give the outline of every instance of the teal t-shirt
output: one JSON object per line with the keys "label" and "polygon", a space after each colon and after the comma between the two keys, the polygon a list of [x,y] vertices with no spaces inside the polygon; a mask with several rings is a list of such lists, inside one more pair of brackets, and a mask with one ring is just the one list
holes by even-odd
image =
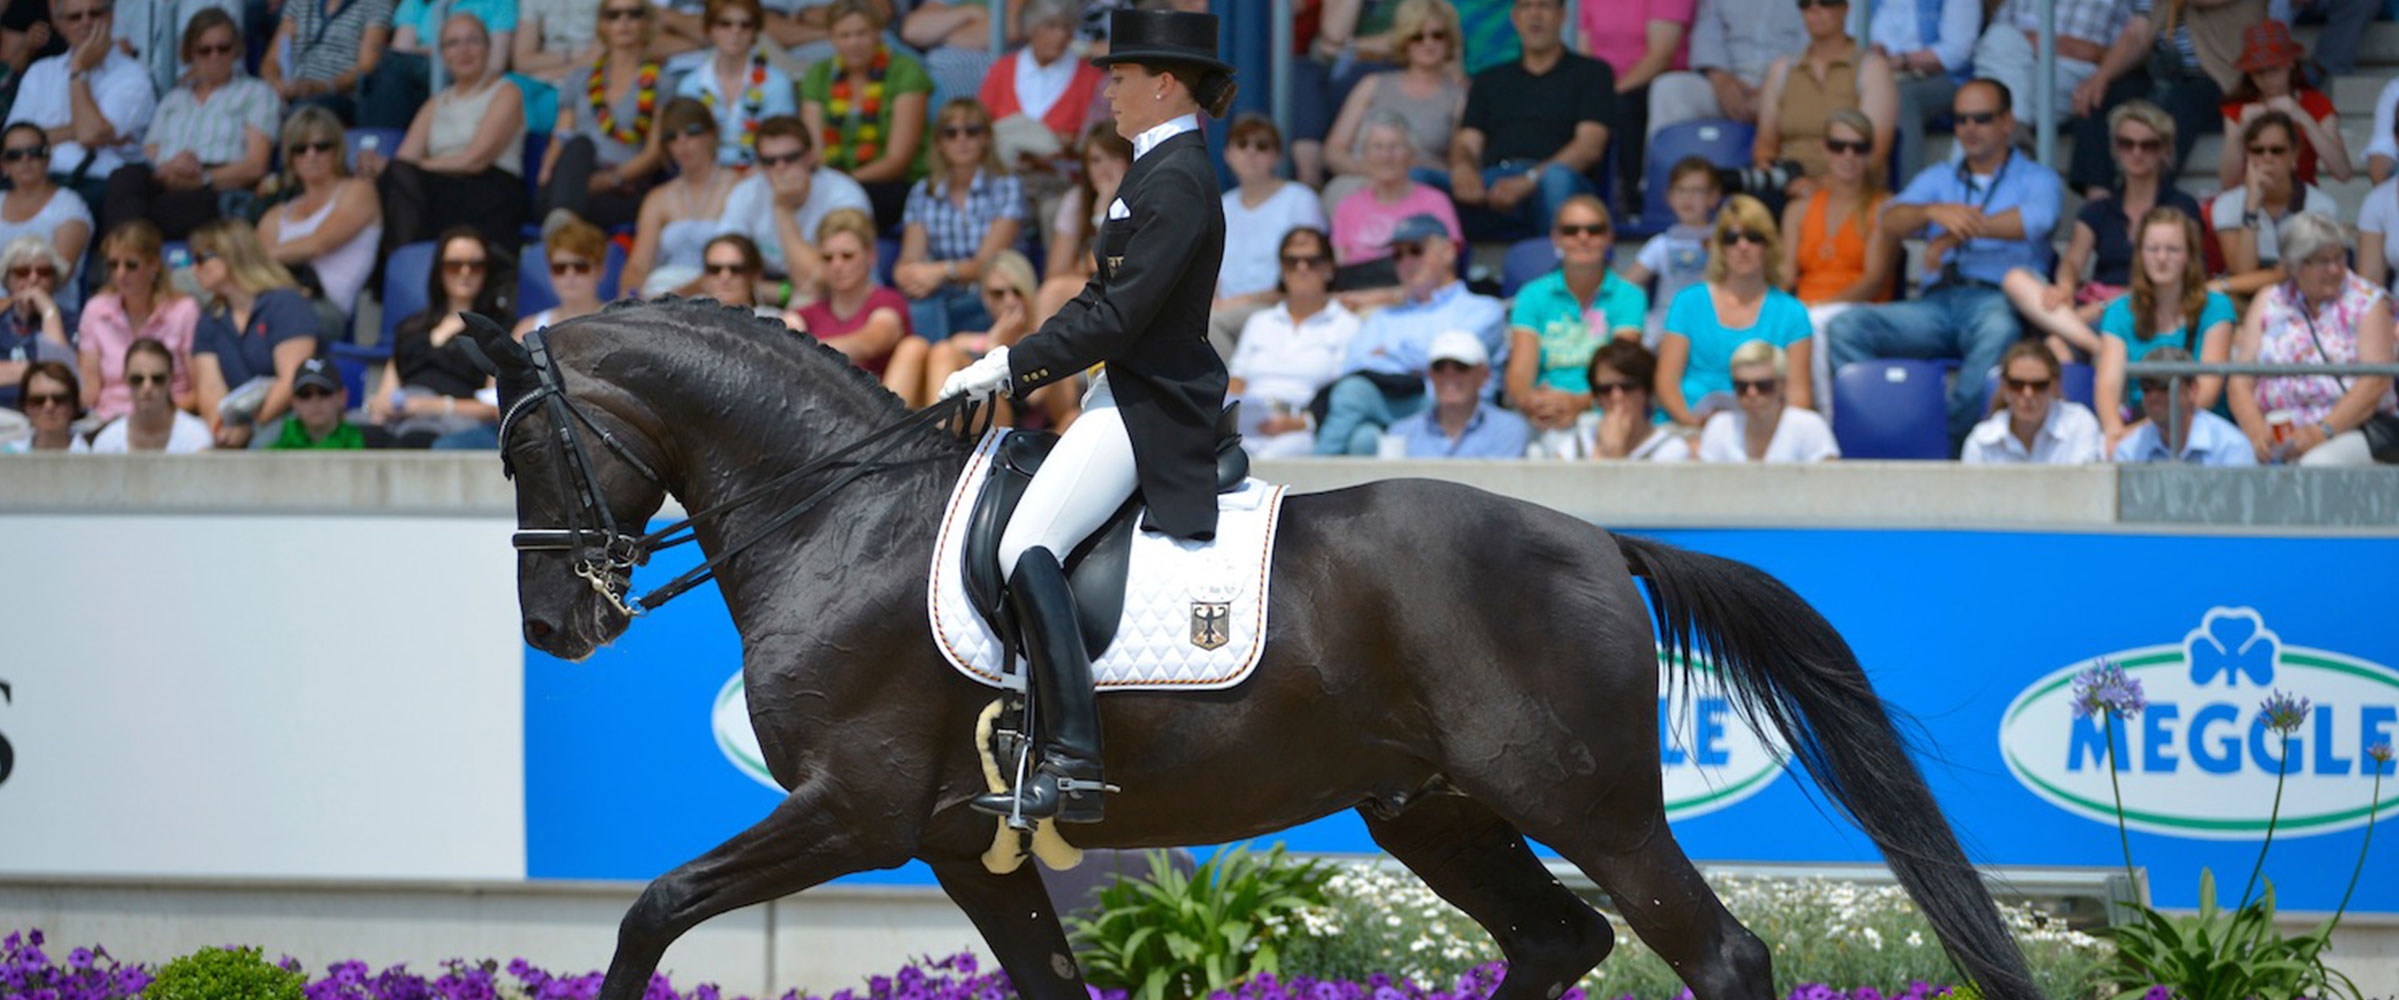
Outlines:
{"label": "teal t-shirt", "polygon": [[455,0],[445,8],[428,0],[402,0],[395,10],[393,20],[394,28],[413,27],[417,30],[419,42],[438,53],[441,22],[448,15],[460,13],[475,14],[488,32],[515,31],[518,18],[517,0]]}
{"label": "teal t-shirt", "polygon": [[1534,279],[1519,290],[1509,314],[1509,326],[1531,330],[1539,340],[1540,350],[1537,384],[1574,393],[1589,393],[1588,367],[1591,355],[1621,329],[1639,338],[1647,308],[1646,296],[1641,290],[1608,271],[1588,310],[1569,292],[1562,269]]}
{"label": "teal t-shirt", "polygon": [[[1513,0],[1458,0],[1455,6],[1460,19],[1464,68],[1469,76],[1496,65],[1517,60],[1521,53],[1521,41],[1510,17]],[[1404,43],[1400,54],[1404,60]]]}
{"label": "teal t-shirt", "polygon": [[1730,358],[1738,346],[1751,340],[1763,340],[1782,348],[1812,336],[1812,327],[1803,303],[1779,289],[1769,289],[1755,322],[1747,328],[1728,329],[1719,322],[1706,282],[1686,287],[1671,301],[1665,323],[1665,332],[1683,336],[1690,341],[1689,359],[1680,383],[1686,407],[1696,406],[1703,397],[1712,392],[1732,393]]}
{"label": "teal t-shirt", "polygon": [[[2237,324],[2238,318],[2232,302],[2226,295],[2212,291],[2207,294],[2196,324],[2183,330],[2161,332],[2145,342],[2136,336],[2131,294],[2120,296],[2105,308],[2099,322],[2099,333],[2124,341],[2128,362],[2141,362],[2149,353],[2163,346],[2186,347],[2194,357],[2198,357],[2205,331],[2221,322]],[[2138,381],[2128,378],[2124,397],[2127,405],[2138,408],[2142,398]]]}

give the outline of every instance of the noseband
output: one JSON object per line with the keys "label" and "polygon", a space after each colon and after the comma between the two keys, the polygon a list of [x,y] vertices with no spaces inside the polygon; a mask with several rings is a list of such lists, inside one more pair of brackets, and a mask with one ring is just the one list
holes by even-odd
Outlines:
{"label": "noseband", "polygon": [[[519,529],[511,537],[517,552],[567,552],[574,572],[621,613],[636,618],[712,577],[719,565],[786,526],[858,477],[886,467],[878,462],[902,442],[902,433],[931,426],[961,412],[968,414],[959,427],[961,435],[975,433],[977,403],[963,395],[936,402],[823,457],[781,474],[760,486],[648,534],[634,535],[622,529],[600,492],[597,474],[578,426],[588,429],[602,444],[660,490],[670,492],[662,475],[570,397],[541,330],[522,339],[537,387],[512,403],[499,422],[498,437],[504,474],[513,481],[514,469],[507,442],[519,421],[539,406],[550,419],[550,449],[565,471],[558,486],[567,524],[562,528]],[[843,462],[853,453],[887,437],[892,440],[750,535],[703,559],[700,565],[635,600],[630,593],[632,571],[656,552],[696,540],[695,528],[704,520],[755,501],[799,479]]]}

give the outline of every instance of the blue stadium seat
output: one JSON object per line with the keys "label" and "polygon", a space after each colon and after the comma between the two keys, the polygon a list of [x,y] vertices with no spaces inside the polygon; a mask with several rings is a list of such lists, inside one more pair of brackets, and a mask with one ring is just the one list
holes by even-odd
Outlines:
{"label": "blue stadium seat", "polygon": [[[2062,389],[2065,399],[2095,409],[2095,369],[2090,365],[2078,362],[2062,364]],[[1997,396],[2000,370],[1994,366],[1986,375],[1981,398],[1986,409]]]}
{"label": "blue stadium seat", "polygon": [[[528,131],[525,136],[522,157],[523,182],[526,190],[526,203],[528,217],[532,212],[532,207],[541,204],[540,165],[545,155],[550,138],[549,131]],[[526,238],[536,240],[540,238],[541,219],[529,218],[521,228]]]}
{"label": "blue stadium seat", "polygon": [[1951,457],[1947,432],[1945,366],[1936,361],[1893,359],[1850,363],[1836,373],[1833,390],[1833,428],[1844,459],[1945,459]]}
{"label": "blue stadium seat", "polygon": [[901,251],[901,243],[897,238],[883,237],[877,239],[877,253],[876,274],[879,282],[886,287],[893,285],[892,272]]}
{"label": "blue stadium seat", "polygon": [[361,127],[348,129],[345,134],[345,162],[352,170],[356,171],[358,155],[361,150],[372,149],[388,159],[395,155],[404,137],[404,132],[398,129]]}
{"label": "blue stadium seat", "polygon": [[1687,156],[1701,156],[1721,168],[1741,167],[1749,164],[1755,132],[1754,126],[1727,119],[1708,119],[1678,123],[1663,128],[1650,140],[1645,156],[1643,205],[1635,227],[1627,229],[1627,235],[1652,235],[1671,226],[1674,218],[1666,197],[1669,186],[1668,176],[1674,164]]}
{"label": "blue stadium seat", "polygon": [[[519,316],[528,316],[556,305],[558,298],[551,284],[546,253],[542,244],[530,243],[523,248],[520,260],[516,309]],[[625,251],[612,240],[608,244],[606,258],[598,288],[598,297],[603,302],[613,301],[618,295],[619,281],[626,259]]]}
{"label": "blue stadium seat", "polygon": [[1503,260],[1501,285],[1502,297],[1512,298],[1524,285],[1559,266],[1559,257],[1549,237],[1541,236],[1518,241],[1510,246]]}
{"label": "blue stadium seat", "polygon": [[437,249],[436,241],[424,241],[400,246],[386,259],[381,298],[383,312],[378,344],[389,347],[398,322],[427,308],[426,292]]}

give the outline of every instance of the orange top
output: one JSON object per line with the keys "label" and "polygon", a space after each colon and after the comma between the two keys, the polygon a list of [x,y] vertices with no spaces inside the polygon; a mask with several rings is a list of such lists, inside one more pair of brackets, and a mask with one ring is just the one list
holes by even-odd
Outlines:
{"label": "orange top", "polygon": [[[1803,302],[1811,305],[1822,304],[1866,273],[1867,240],[1863,222],[1853,213],[1845,213],[1828,235],[1827,222],[1830,191],[1820,186],[1809,198],[1799,229],[1796,260],[1797,271],[1795,295]],[[1874,206],[1868,205],[1866,219],[1872,219]],[[1874,301],[1884,301],[1886,294],[1877,294]]]}

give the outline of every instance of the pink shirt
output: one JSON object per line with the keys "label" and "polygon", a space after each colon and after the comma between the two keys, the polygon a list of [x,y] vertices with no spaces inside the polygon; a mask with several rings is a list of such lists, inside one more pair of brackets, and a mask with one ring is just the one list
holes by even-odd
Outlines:
{"label": "pink shirt", "polygon": [[1332,216],[1332,236],[1337,262],[1343,266],[1390,257],[1389,237],[1400,221],[1414,214],[1429,213],[1440,219],[1448,230],[1452,240],[1464,245],[1461,226],[1450,198],[1439,189],[1411,181],[1411,189],[1397,204],[1386,205],[1378,201],[1371,186],[1360,188],[1336,204]]}
{"label": "pink shirt", "polygon": [[1687,69],[1688,30],[1694,18],[1695,0],[1640,0],[1646,16],[1636,18],[1624,16],[1629,4],[1584,2],[1578,11],[1584,54],[1608,63],[1619,77],[1625,74],[1647,51],[1647,26],[1650,21],[1671,21],[1685,26],[1685,37],[1677,46],[1667,70]]}
{"label": "pink shirt", "polygon": [[100,395],[92,413],[109,420],[131,412],[131,390],[125,379],[125,352],[137,338],[150,337],[168,346],[175,359],[172,387],[177,396],[192,392],[191,355],[200,308],[194,299],[180,295],[170,303],[154,310],[139,330],[132,328],[119,294],[111,292],[96,295],[85,307],[78,324],[78,342],[83,353],[97,353],[102,374]]}
{"label": "pink shirt", "polygon": [[[831,340],[854,333],[866,323],[878,309],[890,309],[898,315],[904,337],[912,333],[908,300],[890,288],[876,286],[853,315],[842,317],[834,312],[830,295],[797,310],[810,335],[820,340]],[[889,352],[874,358],[853,358],[859,368],[881,375],[890,357]]]}

